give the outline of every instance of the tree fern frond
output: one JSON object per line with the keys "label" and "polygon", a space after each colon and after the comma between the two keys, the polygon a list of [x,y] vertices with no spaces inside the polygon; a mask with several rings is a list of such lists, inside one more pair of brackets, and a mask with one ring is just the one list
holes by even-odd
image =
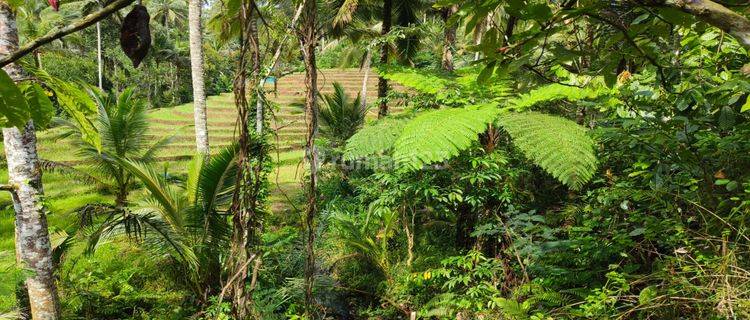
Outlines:
{"label": "tree fern frond", "polygon": [[419,169],[424,166],[449,159],[468,147],[478,139],[478,134],[484,131],[489,123],[497,117],[499,109],[490,105],[462,108],[444,109],[426,112],[418,116],[406,124],[403,131],[394,144],[394,157],[398,166],[414,169]]}
{"label": "tree fern frond", "polygon": [[411,88],[420,92],[431,94],[437,94],[449,86],[453,82],[447,77],[434,72],[433,72],[405,67],[391,66],[387,67],[382,67],[378,69],[380,75],[387,79],[395,82],[406,87]]}
{"label": "tree fern frond", "polygon": [[594,151],[594,141],[586,134],[585,129],[574,122],[566,119],[534,112],[527,112],[523,113],[515,113],[501,116],[496,122],[507,131],[513,139],[515,145],[530,159],[561,182],[575,189],[579,189],[584,184],[590,180],[596,169],[597,163]]}
{"label": "tree fern frond", "polygon": [[537,88],[510,101],[510,103],[517,111],[521,111],[539,103],[560,100],[576,101],[586,99],[593,99],[610,93],[609,89],[589,86],[583,88],[571,86],[567,86],[555,83]]}
{"label": "tree fern frond", "polygon": [[394,143],[401,133],[407,121],[401,118],[387,118],[379,121],[372,125],[365,126],[347,140],[344,156],[345,160],[353,160],[377,154],[392,148]]}

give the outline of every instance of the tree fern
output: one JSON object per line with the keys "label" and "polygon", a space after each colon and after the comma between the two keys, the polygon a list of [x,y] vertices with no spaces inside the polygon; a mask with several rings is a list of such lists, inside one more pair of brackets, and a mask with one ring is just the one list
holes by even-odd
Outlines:
{"label": "tree fern", "polygon": [[375,124],[366,126],[361,129],[349,139],[347,141],[344,156],[345,160],[352,160],[377,154],[383,152],[392,148],[394,143],[401,133],[406,123],[406,119],[394,118],[386,118],[375,123]]}
{"label": "tree fern", "polygon": [[443,90],[453,82],[446,76],[433,72],[405,67],[390,66],[378,69],[380,75],[389,80],[393,81],[402,85],[420,92],[431,94],[437,94]]}
{"label": "tree fern", "polygon": [[500,110],[492,106],[482,106],[480,107],[456,108],[425,112],[407,123],[402,132],[394,144],[394,158],[399,166],[417,169],[423,166],[449,159],[468,147],[478,139],[478,134],[486,130],[487,124],[493,121]]}
{"label": "tree fern", "polygon": [[586,133],[584,128],[569,120],[553,116],[532,112],[506,114],[499,116],[501,109],[488,105],[478,107],[442,109],[423,113],[411,120],[391,119],[382,120],[374,125],[365,127],[347,141],[345,159],[350,160],[371,156],[392,149],[392,153],[398,167],[412,170],[452,158],[468,148],[478,140],[478,134],[484,131],[489,123],[494,121],[508,132],[515,144],[524,155],[558,180],[571,188],[578,189],[591,179],[596,169],[596,158],[594,152],[594,142]]}
{"label": "tree fern", "polygon": [[593,148],[594,143],[582,127],[569,120],[549,115],[533,112],[507,114],[499,118],[497,123],[506,130],[513,139],[514,144],[531,160],[563,183],[575,189],[579,188],[585,183],[591,179],[596,168],[596,159]]}
{"label": "tree fern", "polygon": [[593,99],[609,93],[609,90],[604,88],[596,88],[589,86],[583,88],[559,84],[555,83],[537,88],[510,101],[510,105],[518,111],[524,110],[536,104],[553,101],[562,100],[576,101],[586,99]]}

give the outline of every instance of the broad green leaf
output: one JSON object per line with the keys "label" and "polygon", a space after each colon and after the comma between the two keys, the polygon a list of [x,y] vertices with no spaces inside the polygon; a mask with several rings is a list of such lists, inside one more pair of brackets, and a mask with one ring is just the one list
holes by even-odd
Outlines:
{"label": "broad green leaf", "polygon": [[0,69],[0,115],[6,119],[5,124],[22,128],[28,120],[28,106],[25,97],[13,80],[8,75],[4,70]]}
{"label": "broad green leaf", "polygon": [[21,89],[27,101],[31,118],[37,129],[46,128],[55,114],[55,109],[46,92],[38,83],[27,83],[20,86]]}
{"label": "broad green leaf", "polygon": [[[82,138],[87,142],[94,146],[101,151],[101,138],[89,116],[93,116],[97,114],[98,110],[96,104],[93,100],[85,91],[70,83],[53,77],[43,70],[27,67],[27,71],[32,72],[35,76],[46,84],[51,90],[55,92],[59,105],[72,120],[78,124],[82,132]],[[80,87],[86,87],[85,84]]]}
{"label": "broad green leaf", "polygon": [[746,112],[744,111],[750,110],[750,97],[748,97],[748,98],[745,103],[745,105],[744,103],[741,109],[741,112]]}

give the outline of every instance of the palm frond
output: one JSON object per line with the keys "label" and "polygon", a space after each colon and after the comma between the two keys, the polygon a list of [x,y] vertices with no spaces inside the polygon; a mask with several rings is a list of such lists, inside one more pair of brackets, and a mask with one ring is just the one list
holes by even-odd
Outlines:
{"label": "palm frond", "polygon": [[96,185],[99,189],[108,188],[109,184],[98,177],[86,171],[64,163],[44,159],[40,159],[39,164],[40,168],[45,172],[54,172],[69,176],[71,176],[81,180],[84,182]]}
{"label": "palm frond", "polygon": [[121,166],[140,181],[149,192],[153,200],[157,202],[163,209],[163,215],[165,220],[174,228],[182,228],[184,225],[182,219],[180,209],[180,202],[177,198],[172,190],[170,185],[166,182],[161,174],[157,172],[154,168],[143,163],[126,159],[118,158],[117,161]]}
{"label": "palm frond", "polygon": [[339,7],[333,20],[334,27],[340,27],[352,21],[355,12],[359,4],[359,0],[344,0],[343,4]]}
{"label": "palm frond", "polygon": [[333,86],[335,91],[331,94],[322,95],[324,103],[320,109],[319,115],[321,122],[321,132],[330,139],[340,141],[344,141],[351,137],[364,123],[365,117],[368,109],[360,104],[361,99],[359,95],[352,101],[340,83],[334,81]]}
{"label": "palm frond", "polygon": [[186,243],[183,235],[175,230],[171,224],[161,218],[161,214],[152,210],[147,208],[134,211],[123,211],[115,212],[96,228],[88,237],[88,241],[87,252],[91,253],[108,240],[124,236],[139,242],[148,246],[151,252],[160,253],[172,253],[173,256],[189,264],[194,265],[197,260],[194,252],[190,246]]}

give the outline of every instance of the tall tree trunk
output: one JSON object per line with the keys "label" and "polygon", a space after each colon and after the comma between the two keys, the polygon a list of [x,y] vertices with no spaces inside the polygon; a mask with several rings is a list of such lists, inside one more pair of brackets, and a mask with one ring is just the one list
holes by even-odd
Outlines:
{"label": "tall tree trunk", "polygon": [[[385,117],[388,113],[388,106],[385,98],[388,92],[388,81],[383,76],[379,76],[378,83],[378,97],[380,101],[378,117],[380,118]],[[392,0],[384,0],[383,9],[383,18],[381,31],[381,35],[385,35],[390,32],[392,23]],[[383,67],[388,64],[389,48],[390,47],[388,43],[383,43],[381,48],[380,59],[380,63]]]}
{"label": "tall tree trunk", "polygon": [[[3,128],[5,151],[8,165],[9,183],[17,188],[12,195],[15,213],[15,248],[17,261],[32,272],[24,279],[29,298],[32,319],[59,319],[60,312],[54,275],[54,269],[44,205],[42,201],[43,191],[41,176],[36,147],[36,137],[33,123],[30,120],[22,131],[17,128]],[[6,55],[18,49],[18,36],[14,13],[5,0],[0,0],[0,56]],[[14,80],[22,77],[23,70],[17,64],[9,64],[4,69]]]}
{"label": "tall tree trunk", "polygon": [[[257,234],[260,230],[261,222],[258,213],[260,195],[263,184],[263,167],[266,151],[254,148],[255,142],[251,140],[250,129],[250,106],[247,99],[247,87],[256,88],[259,82],[260,66],[260,53],[257,29],[257,19],[253,13],[256,9],[252,1],[243,1],[240,16],[241,31],[240,36],[241,48],[234,81],[234,98],[238,113],[239,141],[237,180],[232,203],[231,211],[233,215],[232,222],[233,226],[230,251],[230,257],[227,262],[227,268],[230,277],[227,284],[232,294],[232,313],[236,319],[258,318],[252,314],[252,286],[249,290],[246,285],[252,282],[253,274],[248,272],[251,262],[259,257],[257,250]],[[248,78],[248,52],[252,73]]]}
{"label": "tall tree trunk", "polygon": [[103,91],[103,70],[102,49],[101,26],[100,22],[96,22],[97,40],[97,47],[98,81],[98,88]]}
{"label": "tall tree trunk", "polygon": [[209,145],[207,121],[206,99],[204,85],[204,66],[202,42],[201,14],[202,8],[202,0],[189,0],[189,10],[188,15],[191,71],[194,105],[194,117],[196,144],[198,152],[205,154],[210,154]]}
{"label": "tall tree trunk", "polygon": [[450,17],[458,11],[458,5],[453,5],[449,7],[442,10],[442,16],[444,23],[444,39],[442,59],[442,66],[444,70],[449,71],[454,71],[453,54],[455,48],[456,36],[456,26],[449,26],[449,21]]}
{"label": "tall tree trunk", "polygon": [[369,76],[371,65],[372,55],[371,50],[368,46],[366,53],[362,66],[364,73],[362,87],[360,95],[361,100],[360,101],[360,107],[364,110],[367,106],[367,92],[368,86]]}
{"label": "tall tree trunk", "polygon": [[307,204],[305,221],[307,236],[306,249],[307,253],[305,267],[305,292],[306,314],[313,319],[313,294],[315,267],[316,260],[314,251],[315,233],[315,218],[317,214],[318,182],[317,172],[318,166],[318,155],[315,146],[315,140],[318,128],[317,81],[316,51],[318,37],[317,28],[317,0],[304,0],[301,29],[299,31],[299,39],[305,67],[305,84],[306,88],[305,103],[305,120],[307,128],[306,135],[306,157],[310,167],[310,180],[307,192]]}

